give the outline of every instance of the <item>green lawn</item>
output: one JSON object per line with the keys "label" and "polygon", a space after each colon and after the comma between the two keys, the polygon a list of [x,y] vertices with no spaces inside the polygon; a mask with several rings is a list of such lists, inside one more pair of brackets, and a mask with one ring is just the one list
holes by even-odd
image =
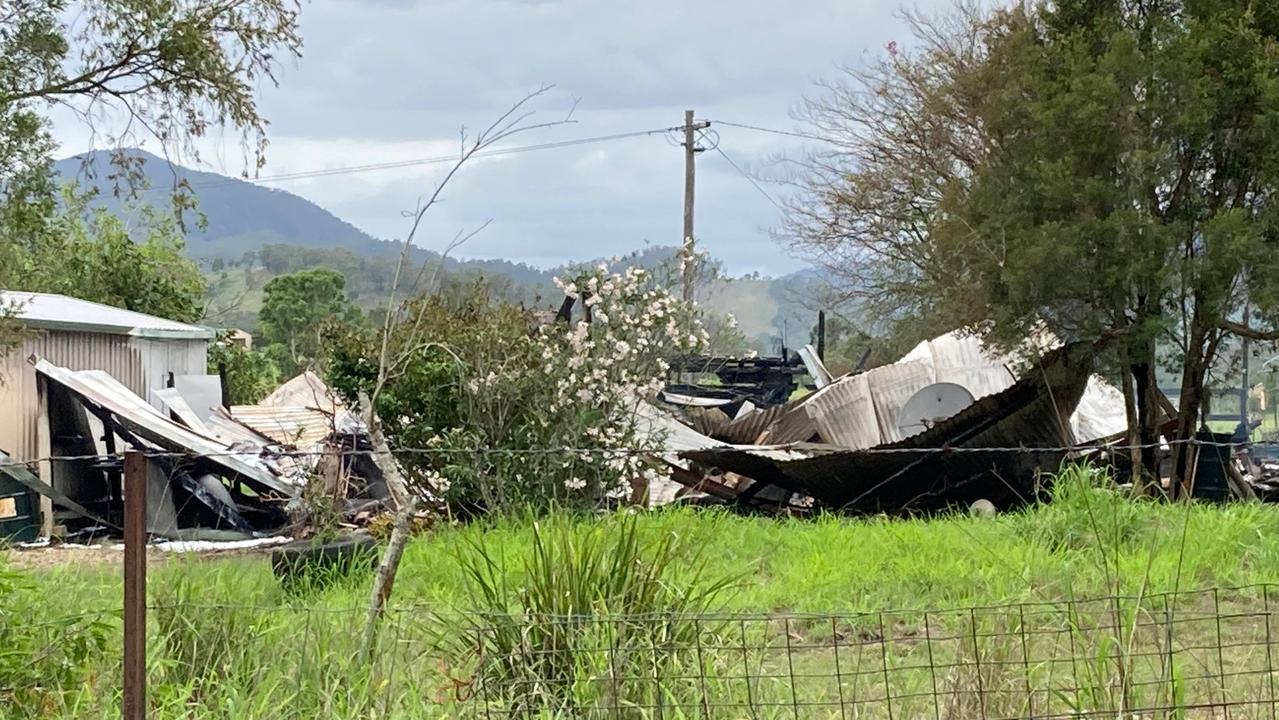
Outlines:
{"label": "green lawn", "polygon": [[[1272,600],[1260,584],[1279,582],[1279,507],[1260,505],[1165,505],[1075,487],[1054,504],[984,519],[961,515],[929,519],[780,519],[687,509],[645,513],[638,522],[646,537],[676,532],[703,549],[709,573],[735,581],[716,608],[737,618],[732,624],[707,619],[697,653],[698,682],[673,674],[667,714],[639,709],[616,717],[749,717],[726,709],[730,701],[776,707],[757,717],[842,717],[836,702],[862,697],[859,717],[886,716],[885,696],[896,697],[895,716],[933,715],[937,702],[956,704],[952,717],[978,716],[976,696],[991,717],[997,703],[1012,715],[1044,707],[1105,706],[1106,681],[1085,682],[1090,674],[1113,676],[1111,662],[1155,686],[1165,663],[1147,659],[1175,626],[1179,657],[1177,692],[1189,700],[1260,693],[1258,663],[1269,662],[1266,621],[1256,609]],[[362,663],[356,651],[369,587],[364,579],[298,596],[281,592],[263,556],[163,561],[150,572],[153,717],[369,717],[483,716],[464,688],[468,658],[451,657],[430,643],[442,626],[426,619],[473,610],[458,553],[478,542],[496,558],[512,588],[526,583],[521,568],[532,544],[531,520],[515,519],[433,531],[409,545],[375,661]],[[114,565],[74,565],[30,572],[27,587],[7,594],[6,609],[54,638],[77,626],[64,616],[101,613],[108,627],[106,650],[77,659],[59,688],[44,693],[40,711],[0,710],[7,717],[109,717],[116,713],[118,566]],[[608,668],[594,663],[596,647],[577,656],[579,677],[608,677]],[[1177,619],[1169,625],[1167,592],[1210,589],[1174,598]],[[699,713],[709,693],[724,712]],[[1000,672],[1011,657],[1032,670]],[[1116,594],[1141,597],[1118,605],[1103,599]],[[939,673],[922,668],[931,661],[954,669]],[[1091,686],[1087,697],[1058,690]],[[1238,646],[1216,655],[1211,647],[1224,643]],[[582,533],[598,520],[579,518]],[[577,716],[616,716],[579,710]],[[955,688],[935,687],[939,676]],[[1210,588],[1245,587],[1220,594]],[[1241,709],[1231,717],[1254,717]]]}

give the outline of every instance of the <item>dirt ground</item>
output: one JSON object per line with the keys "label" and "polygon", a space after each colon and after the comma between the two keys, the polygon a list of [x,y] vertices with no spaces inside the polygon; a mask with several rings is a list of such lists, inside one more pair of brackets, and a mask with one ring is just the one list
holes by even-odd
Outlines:
{"label": "dirt ground", "polygon": [[[123,551],[109,546],[80,547],[51,546],[42,548],[12,549],[3,552],[6,563],[17,569],[29,571],[81,565],[90,566],[120,564],[123,559]],[[165,558],[156,558],[154,553],[148,553],[149,564]]]}
{"label": "dirt ground", "polygon": [[[37,548],[22,548],[0,549],[5,564],[22,571],[42,571],[56,568],[118,566],[122,564],[124,554],[121,544],[115,543],[106,545],[84,546],[53,545]],[[272,546],[194,552],[175,552],[149,549],[147,556],[148,568],[177,560],[189,560],[198,556],[201,560],[249,556],[269,556]]]}

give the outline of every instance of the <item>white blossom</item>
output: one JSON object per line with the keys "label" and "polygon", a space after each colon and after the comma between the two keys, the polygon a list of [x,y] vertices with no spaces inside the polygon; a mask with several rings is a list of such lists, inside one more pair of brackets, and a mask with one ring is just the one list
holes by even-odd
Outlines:
{"label": "white blossom", "polygon": [[441,494],[447,493],[451,486],[450,481],[436,470],[432,469],[426,472],[425,479],[427,484],[437,492]]}

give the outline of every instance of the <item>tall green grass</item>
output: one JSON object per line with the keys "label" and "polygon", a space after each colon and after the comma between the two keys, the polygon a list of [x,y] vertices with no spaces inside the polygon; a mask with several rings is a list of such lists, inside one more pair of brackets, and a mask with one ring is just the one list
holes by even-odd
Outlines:
{"label": "tall green grass", "polygon": [[[644,718],[646,705],[695,711],[707,692],[722,700],[787,699],[791,690],[783,684],[716,684],[722,661],[759,669],[758,675],[811,674],[800,692],[828,700],[843,692],[873,698],[888,685],[830,684],[832,649],[845,648],[851,662],[885,666],[895,693],[929,690],[920,670],[919,631],[974,640],[939,645],[935,662],[957,665],[939,689],[957,717],[981,713],[966,690],[979,683],[1004,714],[1025,713],[1028,696],[1008,667],[1022,648],[1007,644],[1034,621],[999,614],[931,613],[927,609],[1053,602],[1060,628],[1046,644],[1083,648],[1067,682],[1056,684],[1053,667],[1032,667],[1035,681],[1070,691],[1028,699],[1078,712],[1131,708],[1212,694],[1184,679],[1203,670],[1176,662],[1154,664],[1146,657],[1164,646],[1148,630],[1165,610],[1151,599],[1173,591],[1279,582],[1279,508],[1257,504],[1165,504],[1127,496],[1093,468],[1069,468],[1057,479],[1052,503],[986,519],[961,514],[925,519],[739,517],[726,512],[682,509],[604,517],[556,514],[544,519],[506,518],[434,532],[413,541],[407,550],[375,660],[365,663],[357,652],[367,586],[355,581],[285,593],[273,579],[266,556],[163,561],[151,570],[150,684],[155,718],[455,717],[475,711],[481,694],[508,711],[571,716],[588,707],[627,709]],[[44,626],[68,617],[93,618],[107,628],[105,645],[66,665],[68,671],[0,709],[2,717],[111,717],[119,714],[119,565],[77,565],[28,573],[26,585],[5,590],[0,613]],[[705,613],[832,613],[840,616],[727,627],[687,619]],[[1186,607],[1197,612],[1238,611],[1267,601],[1259,587],[1224,593],[1219,607]],[[653,668],[667,668],[671,697],[652,696],[661,683],[621,680],[658,677]],[[655,623],[571,622],[626,617],[656,617]],[[1255,657],[1225,657],[1221,671],[1255,661]],[[1189,626],[1210,645],[1211,627]],[[734,644],[750,650],[729,657],[723,649]],[[676,675],[710,682],[680,685]],[[880,610],[893,611],[885,634]]]}
{"label": "tall green grass", "polygon": [[499,547],[485,537],[467,539],[457,557],[464,574],[467,600],[459,609],[436,615],[435,630],[448,657],[472,659],[475,682],[485,690],[485,701],[497,700],[503,712],[523,717],[540,712],[576,714],[581,707],[612,707],[616,717],[630,717],[634,708],[656,706],[665,701],[678,706],[678,700],[659,696],[684,683],[667,680],[692,672],[706,673],[695,650],[702,642],[712,643],[721,623],[706,618],[722,609],[722,601],[734,580],[710,570],[706,548],[687,535],[672,531],[654,534],[641,532],[639,516],[623,513],[585,524],[565,514],[530,520],[530,549],[517,563],[518,583],[512,582]]}

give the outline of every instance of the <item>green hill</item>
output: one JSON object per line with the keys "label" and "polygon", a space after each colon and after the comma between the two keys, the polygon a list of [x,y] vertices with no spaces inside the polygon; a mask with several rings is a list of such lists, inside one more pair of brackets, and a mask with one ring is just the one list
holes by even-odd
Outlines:
{"label": "green hill", "polygon": [[[179,166],[138,149],[125,151],[152,190],[142,192],[139,199],[162,203],[170,189],[182,184],[195,196],[206,224],[187,229],[187,249],[191,257],[200,261],[209,278],[208,322],[253,330],[262,299],[262,287],[273,277],[305,268],[326,267],[342,272],[354,301],[369,309],[384,304],[400,249],[399,243],[375,238],[310,201],[288,192],[213,173]],[[802,302],[812,281],[808,274],[799,273],[777,279],[755,277],[715,281],[699,291],[702,304],[716,314],[733,313],[751,345],[762,352],[773,352],[784,330],[791,348],[805,341],[816,314]],[[502,260],[472,260],[447,258],[441,272],[452,278],[484,277],[511,301],[549,307],[559,303],[551,280],[567,268],[543,268]],[[99,152],[59,160],[55,167],[61,176],[99,190],[95,204],[127,217],[137,199],[127,202],[117,195],[109,153]],[[635,252],[623,262],[655,269],[669,263],[675,248],[654,246]],[[405,277],[416,278],[423,267],[427,278],[439,262],[439,254],[415,247],[410,254],[413,266]]]}

